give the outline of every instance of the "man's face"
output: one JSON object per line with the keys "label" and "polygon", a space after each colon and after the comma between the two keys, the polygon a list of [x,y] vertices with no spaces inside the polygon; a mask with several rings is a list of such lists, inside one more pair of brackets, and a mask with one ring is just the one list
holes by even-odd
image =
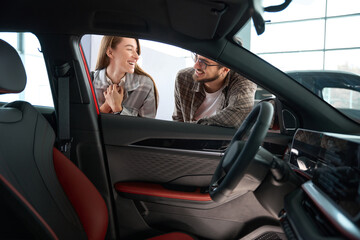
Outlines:
{"label": "man's face", "polygon": [[216,62],[204,57],[199,55],[195,55],[194,61],[195,61],[194,67],[195,71],[193,75],[193,79],[196,81],[201,82],[211,82],[219,78],[222,72],[221,68],[219,67],[220,65],[216,63]]}

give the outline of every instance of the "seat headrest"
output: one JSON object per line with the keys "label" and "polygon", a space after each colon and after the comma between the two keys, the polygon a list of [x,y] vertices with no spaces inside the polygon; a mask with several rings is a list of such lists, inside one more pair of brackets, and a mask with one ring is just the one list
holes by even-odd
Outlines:
{"label": "seat headrest", "polygon": [[24,90],[26,83],[26,73],[22,62],[16,50],[10,45],[6,42],[0,39],[0,94],[9,93],[18,93]]}

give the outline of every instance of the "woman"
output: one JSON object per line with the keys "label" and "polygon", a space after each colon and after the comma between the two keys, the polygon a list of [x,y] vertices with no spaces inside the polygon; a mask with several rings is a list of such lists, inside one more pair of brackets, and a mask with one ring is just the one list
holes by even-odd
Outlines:
{"label": "woman", "polygon": [[158,94],[155,83],[152,77],[141,69],[137,64],[140,53],[140,47],[138,39],[113,36],[104,36],[101,42],[96,66],[96,70],[94,74],[94,84],[97,97],[101,112],[144,117],[155,118],[158,104]]}

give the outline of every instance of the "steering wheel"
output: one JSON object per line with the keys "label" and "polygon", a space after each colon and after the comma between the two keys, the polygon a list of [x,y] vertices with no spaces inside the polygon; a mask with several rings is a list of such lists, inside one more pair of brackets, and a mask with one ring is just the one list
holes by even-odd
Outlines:
{"label": "steering wheel", "polygon": [[[273,116],[273,107],[271,103],[267,102],[259,102],[250,113],[236,132],[224,155],[216,169],[211,181],[209,189],[209,193],[212,199],[217,202],[224,201],[232,192],[237,186],[245,174],[247,168],[259,149],[267,133]],[[244,137],[248,136],[247,140],[244,142]]]}

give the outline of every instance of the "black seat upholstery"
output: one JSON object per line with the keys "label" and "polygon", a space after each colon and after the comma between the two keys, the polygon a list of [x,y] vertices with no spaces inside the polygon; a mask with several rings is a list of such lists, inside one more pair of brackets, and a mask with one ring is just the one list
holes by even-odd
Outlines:
{"label": "black seat upholstery", "polygon": [[[88,233],[84,227],[84,223],[80,218],[78,210],[65,194],[66,189],[58,180],[59,175],[63,175],[63,172],[56,172],[53,160],[55,135],[54,131],[44,117],[29,103],[22,101],[16,101],[7,104],[0,108],[0,175],[4,178],[28,201],[45,220],[55,233],[61,239],[86,239]],[[24,89],[26,82],[26,74],[20,58],[15,49],[5,42],[0,40],[0,94],[20,92]],[[58,161],[61,166],[63,163],[72,164],[68,159],[61,159],[61,153],[56,154],[62,161]],[[102,201],[102,209],[107,208],[98,192],[96,197],[98,201]],[[95,187],[87,180],[86,186],[81,186],[87,189],[89,184],[96,191]],[[106,218],[105,230],[107,227],[107,210],[101,217]],[[84,202],[93,200],[85,198]],[[84,205],[80,203],[80,207]],[[64,179],[70,182],[71,180]]]}
{"label": "black seat upholstery", "polygon": [[[0,239],[7,238],[14,239],[28,237],[27,233],[31,234],[33,239],[105,239],[108,225],[108,212],[107,207],[102,197],[94,186],[78,168],[58,150],[54,148],[55,134],[51,126],[41,114],[29,103],[22,101],[16,101],[0,107],[0,213],[7,213],[0,216]],[[26,83],[26,74],[20,58],[15,49],[0,39],[0,94],[21,92],[24,88]],[[174,232],[151,238],[155,240],[168,239],[190,240],[195,239],[185,233]],[[25,224],[15,221],[8,221],[12,216],[5,215],[16,213]],[[32,228],[28,231],[19,231],[19,227]],[[8,207],[17,208],[12,211],[1,211]],[[12,229],[2,232],[8,225]],[[7,225],[2,228],[3,222]],[[5,236],[1,235],[6,232]]]}

